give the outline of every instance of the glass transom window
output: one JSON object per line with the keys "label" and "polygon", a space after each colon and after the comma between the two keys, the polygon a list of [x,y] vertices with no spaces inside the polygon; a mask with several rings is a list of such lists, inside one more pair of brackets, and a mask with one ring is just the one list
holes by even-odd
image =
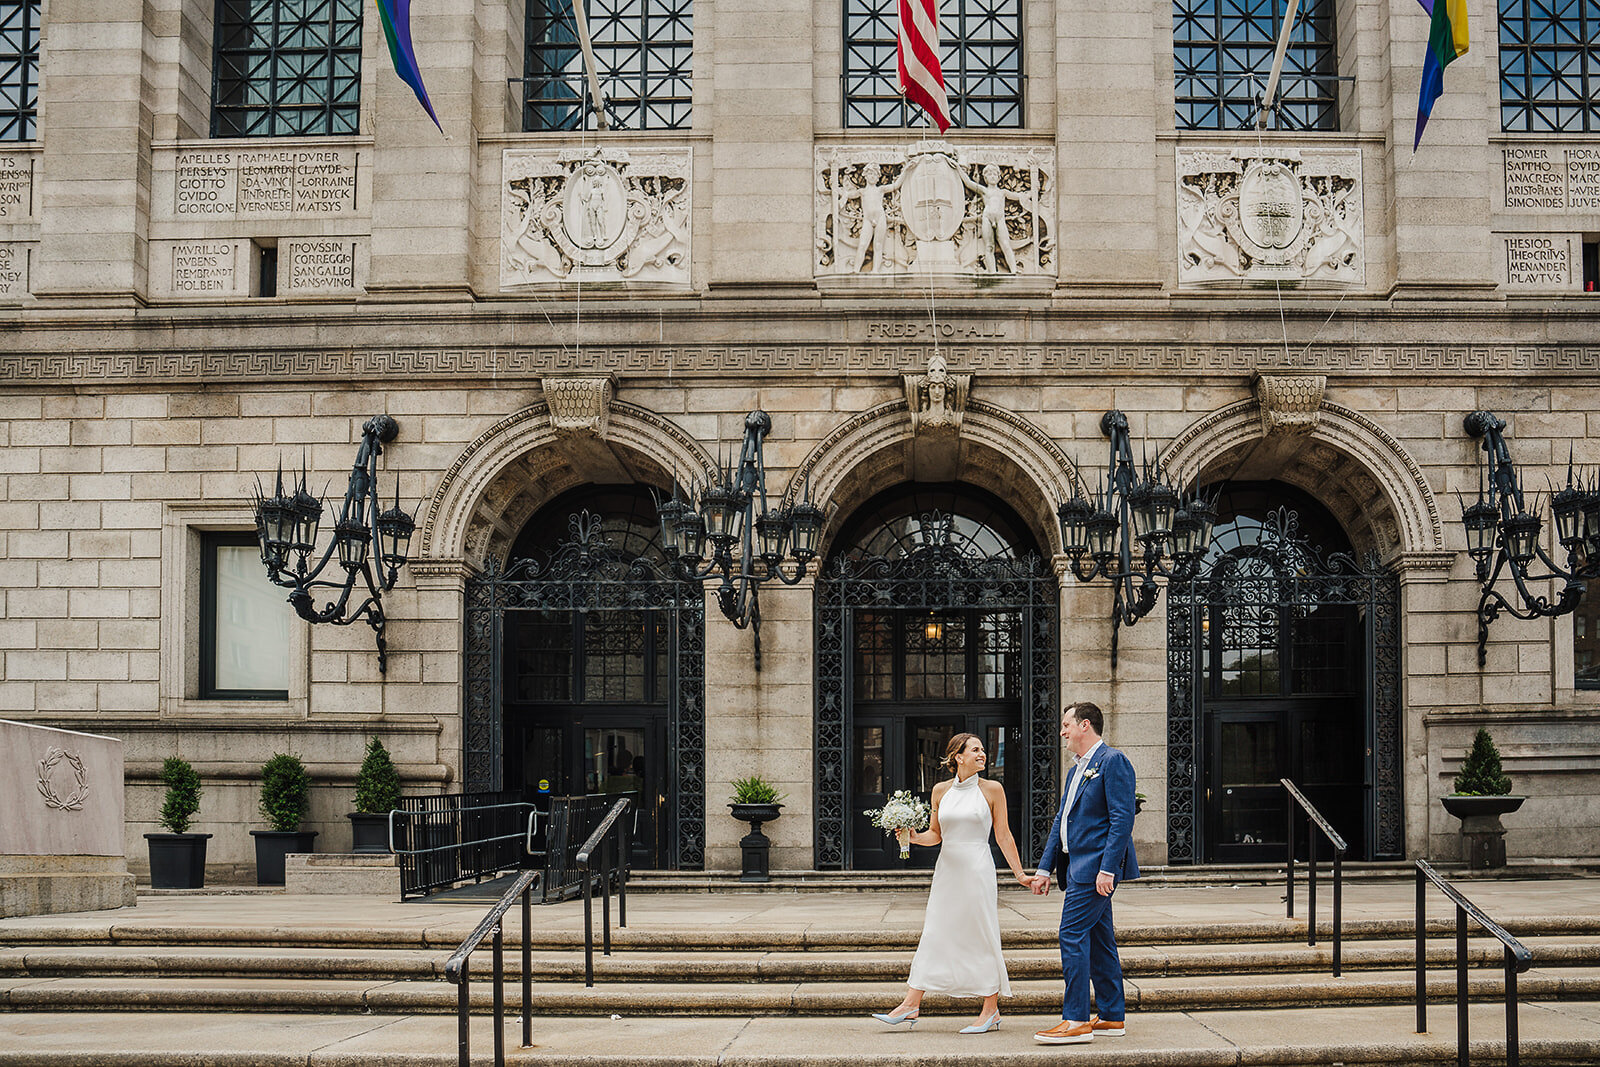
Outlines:
{"label": "glass transom window", "polygon": [[[940,5],[941,70],[955,125],[962,128],[1015,128],[1023,125],[1021,0],[948,0]],[[921,109],[906,104],[898,89],[898,0],[844,0],[844,125],[848,128],[928,127],[929,121]]]}
{"label": "glass transom window", "polygon": [[41,0],[0,0],[0,143],[35,140],[38,101]]}
{"label": "glass transom window", "polygon": [[[1282,7],[1266,0],[1174,0],[1173,35],[1176,128],[1180,130],[1234,130],[1254,127],[1260,95],[1265,91],[1282,22]],[[1278,90],[1280,106],[1268,121],[1269,128],[1303,130],[1338,130],[1338,112],[1333,0],[1311,0],[1302,7],[1291,37]]]}
{"label": "glass transom window", "polygon": [[1501,0],[1499,7],[1499,44],[1502,129],[1507,132],[1600,132],[1600,40],[1600,5],[1593,0]]}
{"label": "glass transom window", "polygon": [[[692,0],[586,0],[587,18],[599,80],[612,127],[631,130],[685,129],[691,125],[693,36]],[[589,88],[570,0],[528,0],[526,11],[526,54],[523,119],[525,131],[593,129],[595,120],[587,103]]]}
{"label": "glass transom window", "polygon": [[217,0],[212,127],[213,137],[246,137],[352,135],[358,132],[363,0]]}

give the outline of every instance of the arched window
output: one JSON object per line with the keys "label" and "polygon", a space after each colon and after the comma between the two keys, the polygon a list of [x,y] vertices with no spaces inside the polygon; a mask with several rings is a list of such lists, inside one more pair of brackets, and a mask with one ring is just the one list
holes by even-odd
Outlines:
{"label": "arched window", "polygon": [[[607,103],[611,127],[629,130],[686,129],[691,126],[693,35],[693,0],[584,0],[599,82]],[[589,87],[570,0],[527,0],[523,122],[524,131],[593,129],[595,120],[587,103]]]}
{"label": "arched window", "polygon": [[0,0],[0,143],[35,140],[38,100],[41,0]]}
{"label": "arched window", "polygon": [[1507,132],[1600,132],[1600,18],[1600,9],[1590,0],[1501,0],[1498,11],[1502,129]]}
{"label": "arched window", "polygon": [[358,132],[363,0],[328,0],[322,3],[250,0],[218,0],[216,11],[212,137],[350,135]]}
{"label": "arched window", "polygon": [[[955,125],[964,128],[1014,128],[1022,126],[1022,35],[1021,0],[948,0],[940,5],[941,68]],[[844,127],[851,128],[927,127],[929,119],[920,109],[907,105],[897,86],[898,0],[844,0]]]}
{"label": "arched window", "polygon": [[[1270,72],[1282,19],[1281,8],[1253,0],[1174,0],[1173,37],[1176,127],[1181,130],[1230,130],[1254,127],[1258,104]],[[1269,119],[1269,128],[1301,130],[1338,130],[1337,65],[1333,0],[1309,0],[1301,8],[1286,57],[1279,89],[1280,106]]]}

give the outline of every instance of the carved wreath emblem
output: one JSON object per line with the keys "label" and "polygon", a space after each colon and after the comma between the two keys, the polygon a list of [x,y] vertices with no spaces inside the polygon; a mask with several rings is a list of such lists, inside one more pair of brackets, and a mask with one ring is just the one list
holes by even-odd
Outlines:
{"label": "carved wreath emblem", "polygon": [[[47,807],[65,810],[80,810],[89,793],[86,771],[82,759],[76,754],[54,747],[47,749],[45,758],[39,761],[37,786],[45,801]],[[73,769],[75,780],[74,788],[64,800],[58,796],[53,787],[51,775],[55,768],[63,760]]]}

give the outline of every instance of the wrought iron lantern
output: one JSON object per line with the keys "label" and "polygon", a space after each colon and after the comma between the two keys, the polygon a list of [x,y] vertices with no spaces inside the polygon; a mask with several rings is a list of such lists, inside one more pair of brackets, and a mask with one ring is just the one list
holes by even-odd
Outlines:
{"label": "wrought iron lantern", "polygon": [[1102,416],[1101,431],[1111,440],[1106,475],[1091,500],[1078,494],[1058,506],[1064,548],[1075,576],[1084,583],[1103,577],[1114,582],[1112,666],[1117,664],[1117,633],[1122,625],[1132,625],[1151,611],[1160,595],[1156,577],[1185,581],[1195,576],[1206,553],[1216,515],[1214,501],[1199,494],[1185,495],[1165,482],[1159,460],[1144,464],[1142,473],[1134,461],[1126,416],[1115,408]]}
{"label": "wrought iron lantern", "polygon": [[[309,492],[304,469],[292,492],[286,491],[280,464],[274,494],[269,497],[256,488],[255,515],[262,560],[273,583],[291,591],[287,599],[299,616],[309,622],[348,625],[364,618],[375,634],[381,672],[386,671],[386,619],[382,605],[382,593],[391,590],[408,558],[409,542],[416,525],[412,516],[400,508],[397,483],[394,506],[382,511],[377,489],[377,460],[383,445],[395,439],[399,427],[393,418],[381,414],[363,424],[363,436],[331,540],[318,561],[312,563],[324,509],[322,501]],[[337,598],[317,609],[312,590],[322,588],[338,590]],[[343,573],[342,581],[320,578],[336,554]],[[366,596],[353,611],[348,610],[358,579],[365,584]]]}
{"label": "wrought iron lantern", "polygon": [[[1468,551],[1482,587],[1478,608],[1479,666],[1485,666],[1488,628],[1503,611],[1518,619],[1553,618],[1573,612],[1585,593],[1587,581],[1600,577],[1600,481],[1583,485],[1569,457],[1566,484],[1550,493],[1550,507],[1555,526],[1555,539],[1565,554],[1565,566],[1559,565],[1541,545],[1543,522],[1537,502],[1530,508],[1503,434],[1507,423],[1485,409],[1468,414],[1463,425],[1469,435],[1480,440],[1487,470],[1481,468],[1478,496],[1470,505],[1462,501],[1462,521],[1467,533]],[[1531,591],[1529,583],[1558,580],[1565,582],[1555,600]],[[1515,602],[1499,590],[1498,581],[1508,569],[1516,589]],[[1548,570],[1544,573],[1531,573],[1538,563]]]}
{"label": "wrought iron lantern", "polygon": [[676,576],[685,581],[716,580],[719,609],[740,629],[752,629],[756,670],[761,665],[759,586],[773,579],[791,587],[805,578],[815,557],[828,513],[810,499],[809,486],[797,502],[786,508],[773,508],[768,500],[762,443],[772,427],[770,415],[757,409],[746,416],[744,442],[736,465],[724,462],[715,479],[699,490],[697,510],[693,485],[686,491],[675,482],[671,496],[657,502],[664,550]]}

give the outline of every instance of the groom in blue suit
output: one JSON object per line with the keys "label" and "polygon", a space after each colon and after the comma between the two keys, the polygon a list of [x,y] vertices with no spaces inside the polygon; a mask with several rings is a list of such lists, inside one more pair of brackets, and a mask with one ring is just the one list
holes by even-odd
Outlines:
{"label": "groom in blue suit", "polygon": [[[1061,735],[1076,758],[1065,794],[1030,886],[1036,894],[1047,893],[1052,871],[1060,877],[1065,897],[1060,927],[1060,943],[1065,989],[1061,1024],[1035,1034],[1036,1041],[1047,1044],[1085,1043],[1098,1036],[1125,1036],[1123,982],[1112,917],[1112,895],[1118,882],[1139,877],[1131,837],[1135,804],[1135,773],[1125,754],[1103,743],[1104,715],[1099,707],[1087,701],[1069,705],[1063,713]],[[1091,1017],[1089,987],[1093,984],[1097,1014]]]}

